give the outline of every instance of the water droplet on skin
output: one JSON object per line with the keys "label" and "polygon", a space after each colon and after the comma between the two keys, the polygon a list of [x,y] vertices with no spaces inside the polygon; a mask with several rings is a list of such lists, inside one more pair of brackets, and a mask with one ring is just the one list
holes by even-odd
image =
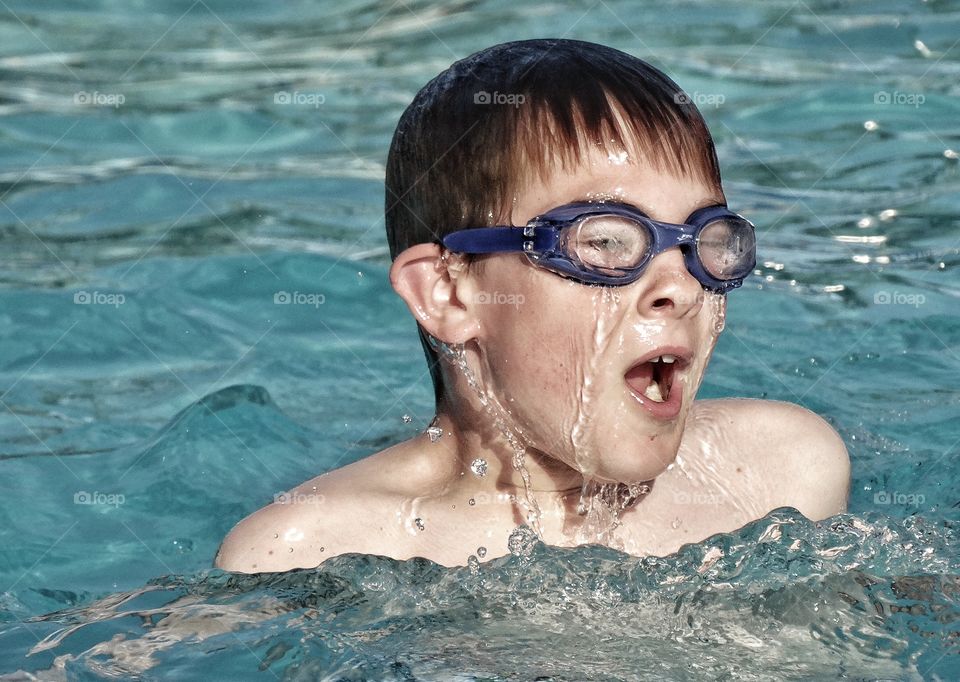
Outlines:
{"label": "water droplet on skin", "polygon": [[487,461],[481,458],[477,458],[472,461],[471,465],[471,469],[472,473],[478,477],[484,477],[487,472]]}
{"label": "water droplet on skin", "polygon": [[681,519],[679,518],[675,518],[671,523],[671,529],[675,529],[679,528],[682,523]]}
{"label": "water droplet on skin", "polygon": [[404,423],[408,423],[412,422],[412,417],[409,415],[405,414],[401,417]]}
{"label": "water droplet on skin", "polygon": [[319,549],[320,552],[324,552],[325,551],[325,547],[321,546]]}
{"label": "water droplet on skin", "polygon": [[426,433],[428,436],[431,443],[437,443],[442,436],[442,429],[437,426],[431,426],[426,429]]}
{"label": "water droplet on skin", "polygon": [[468,500],[468,504],[471,506],[475,506],[475,501],[472,497]]}
{"label": "water droplet on skin", "polygon": [[479,558],[484,558],[488,550],[484,547],[482,546],[477,548],[477,556],[481,557]]}
{"label": "water droplet on skin", "polygon": [[718,335],[725,329],[725,307],[721,305],[718,300],[714,323],[714,333]]}
{"label": "water droplet on skin", "polygon": [[418,530],[423,531],[424,529],[424,525],[421,518],[415,518],[414,522]]}
{"label": "water droplet on skin", "polygon": [[294,548],[292,547],[290,547],[289,550],[290,553],[293,553],[294,552]]}
{"label": "water droplet on skin", "polygon": [[278,539],[279,538],[279,534],[275,533],[274,535],[274,539]]}

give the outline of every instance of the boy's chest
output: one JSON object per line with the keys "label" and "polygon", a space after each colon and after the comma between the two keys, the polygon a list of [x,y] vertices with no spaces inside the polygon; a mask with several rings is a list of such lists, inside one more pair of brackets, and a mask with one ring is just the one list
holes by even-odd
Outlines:
{"label": "boy's chest", "polygon": [[685,544],[698,542],[715,534],[733,531],[766,514],[771,509],[770,480],[759,471],[745,455],[735,462],[692,456],[678,457],[677,463],[657,479],[650,494],[633,509],[624,514],[622,532],[625,550],[632,554],[650,554],[661,556],[673,553]]}

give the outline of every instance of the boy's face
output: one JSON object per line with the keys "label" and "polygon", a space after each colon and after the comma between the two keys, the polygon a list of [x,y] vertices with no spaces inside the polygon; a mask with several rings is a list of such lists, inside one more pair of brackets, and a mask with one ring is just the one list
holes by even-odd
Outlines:
{"label": "boy's face", "polygon": [[[511,414],[526,443],[595,479],[635,483],[656,477],[675,459],[688,413],[722,325],[725,299],[706,291],[686,269],[681,251],[675,247],[654,257],[639,280],[621,287],[596,287],[569,280],[531,264],[522,254],[500,254],[484,258],[484,266],[476,271],[474,310],[480,324],[477,345],[480,381]],[[611,199],[636,206],[656,220],[682,224],[699,207],[726,203],[721,190],[704,182],[661,171],[642,161],[595,148],[576,169],[556,170],[544,181],[536,178],[515,198],[510,222],[518,226],[551,209],[574,201]],[[644,362],[663,354],[677,357],[672,366]],[[656,392],[664,382],[670,383],[670,399],[661,402]]]}

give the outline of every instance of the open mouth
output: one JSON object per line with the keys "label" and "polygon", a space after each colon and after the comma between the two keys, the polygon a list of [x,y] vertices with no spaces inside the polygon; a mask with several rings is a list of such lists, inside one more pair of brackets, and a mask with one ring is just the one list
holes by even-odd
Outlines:
{"label": "open mouth", "polygon": [[655,402],[665,402],[669,399],[674,382],[678,361],[675,355],[664,354],[653,359],[634,366],[625,375],[627,382],[634,390]]}
{"label": "open mouth", "polygon": [[676,349],[676,352],[663,352],[640,361],[628,369],[624,376],[626,383],[639,402],[655,417],[668,419],[677,415],[681,409],[683,387],[679,379],[680,372],[689,364],[689,353]]}

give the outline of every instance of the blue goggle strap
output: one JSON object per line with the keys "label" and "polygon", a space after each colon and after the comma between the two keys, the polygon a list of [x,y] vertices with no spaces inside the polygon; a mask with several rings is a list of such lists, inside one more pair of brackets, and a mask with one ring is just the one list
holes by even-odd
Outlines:
{"label": "blue goggle strap", "polygon": [[488,253],[515,252],[545,253],[552,250],[556,244],[558,232],[554,227],[531,227],[500,226],[502,227],[475,228],[457,231],[441,239],[444,246],[454,252],[477,254]]}

